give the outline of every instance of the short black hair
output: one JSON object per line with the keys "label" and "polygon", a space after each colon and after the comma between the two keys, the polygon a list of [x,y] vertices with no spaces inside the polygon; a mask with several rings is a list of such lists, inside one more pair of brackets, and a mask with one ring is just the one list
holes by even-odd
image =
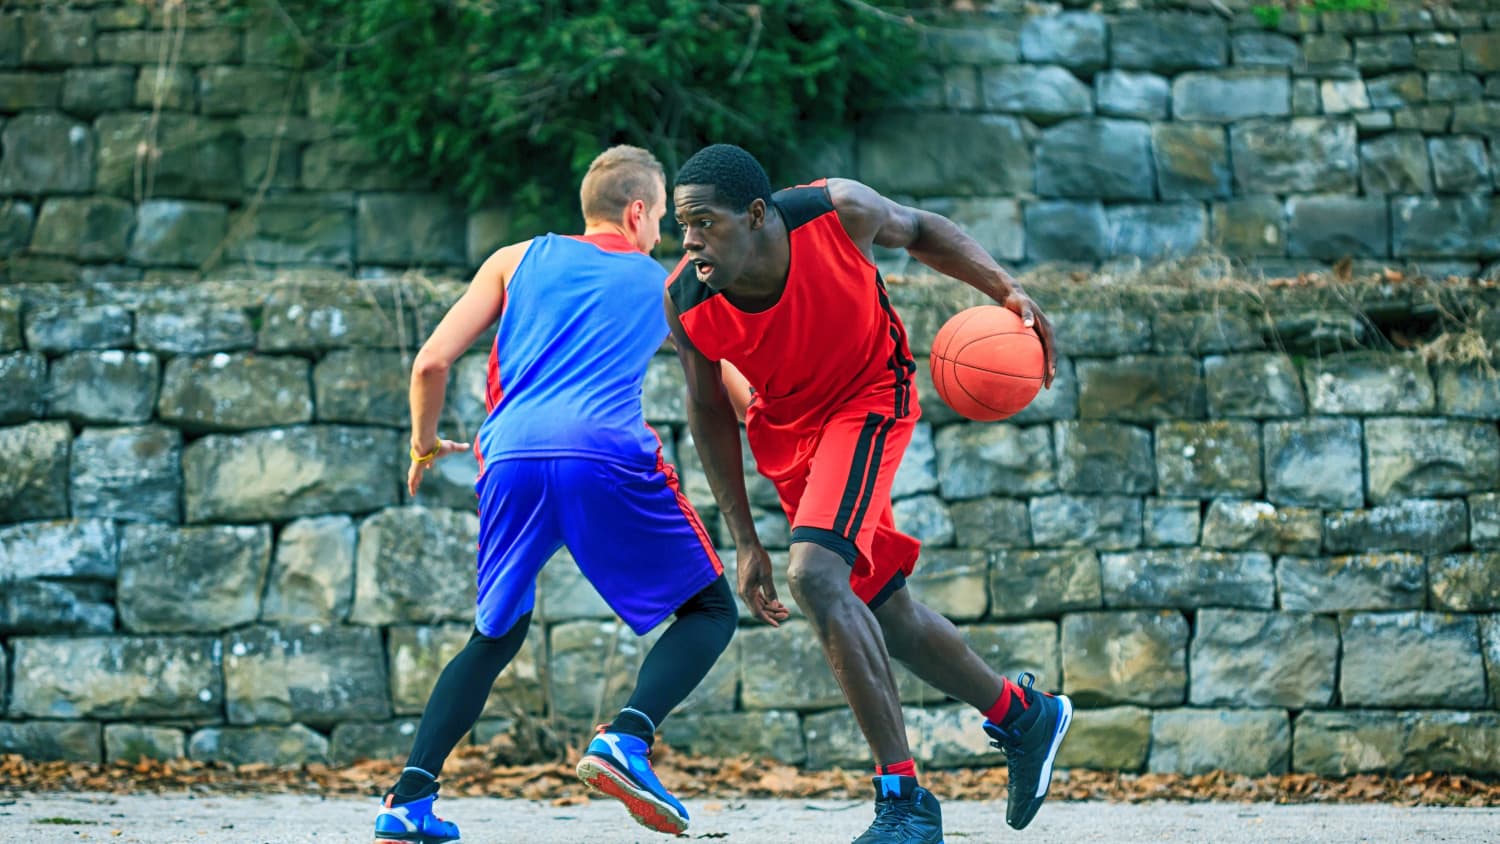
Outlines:
{"label": "short black hair", "polygon": [[745,211],[753,200],[759,198],[770,204],[772,192],[767,174],[758,161],[746,150],[731,144],[714,144],[701,149],[687,160],[677,173],[673,187],[688,185],[708,185],[715,189],[716,199],[726,204],[735,212]]}

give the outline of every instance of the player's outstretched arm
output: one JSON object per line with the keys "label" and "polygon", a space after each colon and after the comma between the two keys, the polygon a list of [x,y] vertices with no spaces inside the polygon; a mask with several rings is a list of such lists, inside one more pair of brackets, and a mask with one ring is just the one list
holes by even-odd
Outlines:
{"label": "player's outstretched arm", "polygon": [[1026,325],[1034,327],[1042,344],[1045,362],[1044,384],[1049,387],[1057,369],[1051,322],[1019,285],[981,245],[950,220],[940,215],[896,203],[860,182],[846,179],[828,179],[830,197],[850,238],[868,255],[872,254],[872,243],[889,248],[904,248],[920,262],[944,274],[965,282],[1021,316]]}
{"label": "player's outstretched arm", "polygon": [[668,292],[664,297],[664,306],[674,345],[685,373],[687,388],[686,410],[690,429],[710,486],[736,546],[739,594],[755,617],[773,626],[786,619],[790,613],[777,598],[769,555],[761,544],[752,519],[745,484],[739,430],[735,408],[726,390],[719,363],[710,360],[694,347],[682,327],[676,306]]}
{"label": "player's outstretched arm", "polygon": [[411,464],[408,475],[408,491],[415,496],[426,469],[437,459],[469,448],[470,444],[438,439],[437,432],[449,373],[454,363],[499,316],[504,306],[505,284],[530,245],[530,240],[499,249],[481,266],[465,292],[449,310],[418,353],[412,368],[409,395],[411,414]]}

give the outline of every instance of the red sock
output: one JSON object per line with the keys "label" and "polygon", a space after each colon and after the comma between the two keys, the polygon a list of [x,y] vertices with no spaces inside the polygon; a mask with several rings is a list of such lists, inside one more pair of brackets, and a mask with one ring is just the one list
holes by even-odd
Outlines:
{"label": "red sock", "polygon": [[908,759],[903,761],[888,765],[876,765],[876,775],[895,775],[916,778],[916,768],[914,759]]}
{"label": "red sock", "polygon": [[1002,690],[998,699],[990,708],[983,713],[990,722],[1002,726],[1007,726],[1024,712],[1028,705],[1023,690],[1008,678],[1002,678]]}

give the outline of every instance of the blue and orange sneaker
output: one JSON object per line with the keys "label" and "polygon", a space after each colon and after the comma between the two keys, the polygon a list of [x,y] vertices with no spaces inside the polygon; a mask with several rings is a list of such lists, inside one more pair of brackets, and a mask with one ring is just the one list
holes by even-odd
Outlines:
{"label": "blue and orange sneaker", "polygon": [[1035,676],[1027,671],[1018,677],[1018,684],[1026,695],[1026,710],[1010,727],[1003,727],[986,720],[982,727],[992,740],[991,745],[1005,752],[1009,775],[1006,823],[1018,831],[1028,825],[1039,810],[1049,790],[1056,755],[1071,724],[1073,709],[1070,699],[1064,695],[1052,695],[1034,691]]}
{"label": "blue and orange sneaker", "polygon": [[687,831],[690,817],[684,806],[660,783],[649,762],[650,748],[643,739],[629,734],[610,732],[601,726],[598,734],[590,743],[576,769],[578,777],[594,791],[621,801],[637,822],[655,831],[675,835]]}
{"label": "blue and orange sneaker", "polygon": [[382,808],[375,821],[374,842],[415,842],[419,844],[449,844],[461,841],[458,826],[437,816],[431,811],[439,787],[434,783],[416,798],[397,803],[395,792],[387,793]]}

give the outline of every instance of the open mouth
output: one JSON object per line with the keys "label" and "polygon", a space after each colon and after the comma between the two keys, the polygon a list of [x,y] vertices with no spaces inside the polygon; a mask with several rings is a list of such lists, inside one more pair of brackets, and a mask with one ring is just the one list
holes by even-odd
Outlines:
{"label": "open mouth", "polygon": [[706,282],[714,272],[715,266],[712,262],[706,260],[696,259],[692,261],[695,268],[697,277],[700,282]]}

